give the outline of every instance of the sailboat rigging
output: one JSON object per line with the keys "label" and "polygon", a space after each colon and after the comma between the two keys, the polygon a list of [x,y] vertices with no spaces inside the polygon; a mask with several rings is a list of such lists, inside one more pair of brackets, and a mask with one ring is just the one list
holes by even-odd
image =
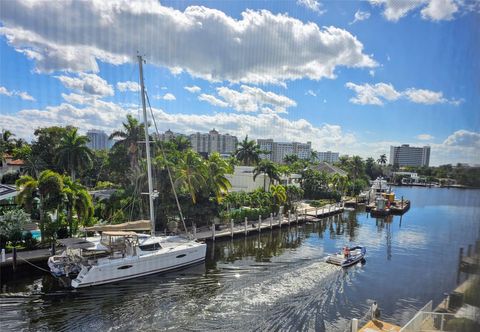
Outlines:
{"label": "sailboat rigging", "polygon": [[[71,287],[76,288],[99,285],[118,281],[181,268],[204,261],[206,253],[206,244],[178,236],[156,236],[155,231],[154,199],[155,193],[153,187],[151,159],[147,119],[146,100],[146,94],[143,76],[143,57],[138,54],[138,58],[145,137],[147,164],[150,227],[150,235],[137,233],[123,230],[104,231],[100,238],[88,238],[84,240],[77,239],[66,244],[67,248],[61,255],[50,256],[48,264],[53,275],[60,277],[71,277]],[[171,176],[169,171],[170,182],[173,184]]]}

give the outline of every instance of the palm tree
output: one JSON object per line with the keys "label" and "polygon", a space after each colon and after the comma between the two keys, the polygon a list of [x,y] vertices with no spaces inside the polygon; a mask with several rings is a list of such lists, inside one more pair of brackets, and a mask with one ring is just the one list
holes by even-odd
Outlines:
{"label": "palm tree", "polygon": [[206,184],[206,174],[208,173],[204,162],[198,154],[191,150],[188,150],[182,157],[176,167],[176,172],[177,176],[175,182],[176,185],[181,188],[188,192],[191,196],[193,204],[196,204],[196,194],[204,188]]}
{"label": "palm tree", "polygon": [[76,212],[78,222],[83,221],[84,226],[87,220],[89,220],[93,214],[93,206],[92,199],[86,188],[76,181],[72,181],[71,177],[63,176],[64,187],[63,189],[64,201],[67,212],[67,220],[69,224],[69,232],[70,238],[73,234],[73,212]]}
{"label": "palm tree", "polygon": [[288,154],[287,156],[286,154],[283,160],[285,163],[290,165],[299,160],[298,156],[294,154]]}
{"label": "palm tree", "polygon": [[233,169],[226,160],[222,159],[219,153],[213,153],[209,158],[207,162],[207,183],[210,189],[215,195],[217,199],[217,202],[220,202],[222,195],[228,192],[231,187],[231,183],[229,181],[224,175],[233,173]]}
{"label": "palm tree", "polygon": [[169,141],[177,151],[181,152],[185,152],[187,150],[191,148],[191,143],[189,139],[187,137],[183,136],[178,136],[173,138]]}
{"label": "palm tree", "polygon": [[376,161],[381,165],[386,165],[387,161],[387,158],[385,154],[382,154],[378,160]]}
{"label": "palm tree", "polygon": [[64,169],[70,172],[70,176],[74,182],[75,180],[76,171],[83,168],[89,167],[92,163],[93,153],[86,145],[89,140],[87,136],[79,136],[77,132],[77,128],[72,128],[64,134],[60,141],[60,145],[57,149],[56,156],[57,163]]}
{"label": "palm tree", "polygon": [[266,183],[266,179],[268,176],[269,180],[269,187],[273,180],[281,181],[280,180],[280,174],[278,169],[274,163],[272,161],[268,160],[262,160],[258,165],[253,171],[253,180],[255,181],[256,177],[260,174],[264,174],[264,188],[263,186],[264,191],[267,191]]}
{"label": "palm tree", "polygon": [[237,148],[235,152],[235,156],[239,161],[248,166],[254,165],[258,163],[260,159],[260,155],[262,152],[259,145],[253,140],[248,140],[248,134],[244,140],[237,144]]}
{"label": "palm tree", "polygon": [[36,194],[38,194],[40,200],[39,203],[41,240],[43,241],[45,229],[44,221],[45,223],[44,213],[48,211],[52,211],[58,208],[62,201],[63,179],[61,175],[51,170],[45,170],[39,176],[38,180],[28,175],[22,176],[16,183],[19,193],[16,198],[18,203],[24,205],[26,209],[31,211]]}
{"label": "palm tree", "polygon": [[286,202],[287,198],[285,187],[281,185],[273,185],[270,187],[270,191],[274,199],[274,205],[278,208],[283,204]]}
{"label": "palm tree", "polygon": [[138,142],[145,139],[144,128],[144,124],[138,123],[140,122],[131,115],[129,113],[127,116],[127,122],[123,124],[123,131],[114,131],[109,137],[109,139],[122,138],[115,143],[115,145],[123,145],[128,149],[128,153],[130,158],[130,165],[132,169],[138,167],[138,160],[137,156],[138,146]]}

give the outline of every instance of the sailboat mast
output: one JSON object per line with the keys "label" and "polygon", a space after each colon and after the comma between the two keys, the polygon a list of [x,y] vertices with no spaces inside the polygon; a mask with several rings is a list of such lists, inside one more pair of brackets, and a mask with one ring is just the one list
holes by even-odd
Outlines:
{"label": "sailboat mast", "polygon": [[149,206],[151,229],[151,234],[155,236],[155,219],[154,215],[153,192],[152,169],[151,164],[150,147],[148,129],[147,113],[146,108],[145,91],[143,73],[143,60],[142,56],[138,55],[139,70],[141,91],[142,106],[143,110],[144,124],[145,138],[146,150],[147,166],[148,186]]}

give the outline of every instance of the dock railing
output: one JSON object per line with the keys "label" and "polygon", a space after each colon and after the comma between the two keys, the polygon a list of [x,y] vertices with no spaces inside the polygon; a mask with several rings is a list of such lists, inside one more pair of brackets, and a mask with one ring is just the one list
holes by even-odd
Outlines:
{"label": "dock railing", "polygon": [[423,331],[421,332],[434,331],[445,331],[446,326],[446,322],[455,316],[451,313],[432,312],[432,301],[429,301],[423,308],[419,310],[411,320],[400,329],[400,332],[416,332]]}

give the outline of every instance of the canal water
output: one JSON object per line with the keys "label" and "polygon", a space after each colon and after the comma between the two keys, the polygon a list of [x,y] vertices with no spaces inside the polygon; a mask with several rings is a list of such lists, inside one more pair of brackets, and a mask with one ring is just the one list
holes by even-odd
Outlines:
{"label": "canal water", "polygon": [[[383,320],[399,324],[405,324],[421,306],[432,299],[437,303],[456,286],[459,248],[474,244],[480,232],[480,190],[410,188],[395,188],[397,197],[404,196],[412,201],[411,209],[404,215],[385,219],[376,219],[361,211],[347,211],[342,215],[328,218],[320,222],[288,227],[242,238],[220,241],[209,245],[205,264],[175,273],[151,276],[113,284],[71,291],[58,289],[50,276],[39,273],[3,284],[0,299],[0,327],[2,331],[36,330],[95,331],[153,330],[190,331],[343,331],[348,328],[350,319],[364,317],[374,299],[379,303]],[[346,269],[324,263],[325,256],[347,244],[367,246],[367,258],[365,263]]]}

